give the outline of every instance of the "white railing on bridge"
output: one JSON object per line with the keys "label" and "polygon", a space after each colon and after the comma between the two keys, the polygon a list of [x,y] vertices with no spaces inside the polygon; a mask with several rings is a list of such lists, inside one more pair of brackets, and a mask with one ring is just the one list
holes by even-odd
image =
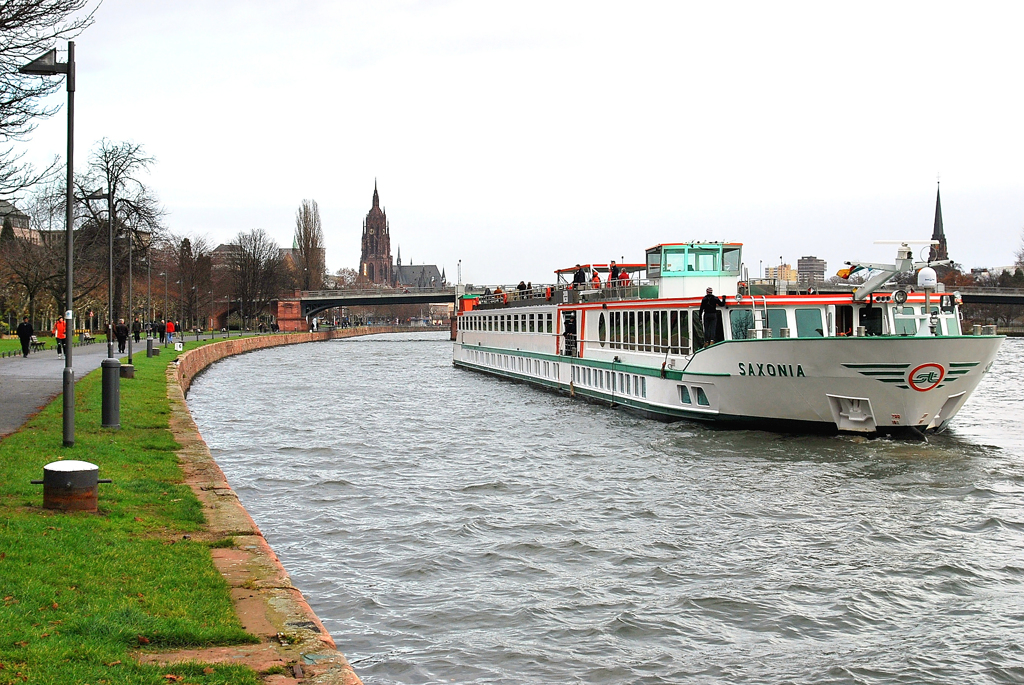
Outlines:
{"label": "white railing on bridge", "polygon": [[306,291],[301,291],[301,299],[329,299],[351,297],[371,297],[375,296],[386,297],[408,294],[454,294],[456,291],[455,287],[408,287],[406,288],[372,288],[350,289]]}

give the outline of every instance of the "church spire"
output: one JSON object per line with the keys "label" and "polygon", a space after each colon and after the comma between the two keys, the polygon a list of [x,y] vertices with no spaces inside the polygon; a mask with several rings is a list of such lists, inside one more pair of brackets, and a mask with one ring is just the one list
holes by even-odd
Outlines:
{"label": "church spire", "polygon": [[937,189],[935,213],[933,232],[931,239],[934,241],[938,241],[938,245],[933,245],[929,254],[929,261],[941,260],[948,259],[948,255],[942,217],[939,184],[937,181]]}
{"label": "church spire", "polygon": [[400,246],[399,244],[397,251],[397,260],[396,264],[399,268],[402,264],[400,249]]}
{"label": "church spire", "polygon": [[373,200],[372,207],[379,207],[379,199],[377,187],[377,181],[375,177]]}

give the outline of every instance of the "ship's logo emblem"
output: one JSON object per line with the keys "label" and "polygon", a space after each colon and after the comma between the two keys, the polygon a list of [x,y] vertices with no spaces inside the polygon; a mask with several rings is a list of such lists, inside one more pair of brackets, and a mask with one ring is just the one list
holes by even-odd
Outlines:
{"label": "ship's logo emblem", "polygon": [[935,363],[926,363],[918,366],[908,373],[907,381],[910,387],[917,391],[924,392],[932,389],[938,386],[945,376],[945,370],[942,365]]}
{"label": "ship's logo emblem", "polygon": [[916,391],[923,392],[942,387],[954,382],[977,366],[980,362],[951,362],[947,367],[935,362],[928,362],[915,366],[908,363],[843,363],[844,367],[855,371],[864,376],[889,384],[901,389],[912,389]]}

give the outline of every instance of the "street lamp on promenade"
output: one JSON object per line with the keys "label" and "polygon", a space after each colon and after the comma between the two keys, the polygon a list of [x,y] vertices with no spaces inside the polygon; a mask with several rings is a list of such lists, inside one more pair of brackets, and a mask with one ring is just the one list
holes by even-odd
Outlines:
{"label": "street lamp on promenade", "polygon": [[[163,319],[165,327],[168,320],[168,274],[165,270],[165,272],[159,274],[165,278],[165,298],[163,315]],[[164,347],[168,346],[167,345],[166,328],[163,337],[164,343]]]}
{"label": "street lamp on promenade", "polygon": [[68,101],[66,188],[66,228],[65,251],[66,290],[65,295],[65,364],[63,375],[63,445],[68,448],[74,446],[75,436],[74,416],[75,408],[74,390],[75,378],[72,361],[73,345],[67,343],[73,340],[74,328],[73,305],[73,236],[74,214],[73,151],[75,72],[75,41],[69,41],[67,62],[62,63],[56,62],[56,48],[52,49],[30,63],[19,68],[19,73],[46,76],[65,74]]}
{"label": "street lamp on promenade", "polygon": [[107,335],[107,358],[101,362],[102,372],[102,401],[101,426],[108,428],[120,428],[120,363],[113,353],[114,326],[113,321],[114,312],[113,307],[113,241],[114,229],[113,192],[109,185],[107,194],[97,190],[85,197],[85,201],[106,199],[108,207],[108,288]]}

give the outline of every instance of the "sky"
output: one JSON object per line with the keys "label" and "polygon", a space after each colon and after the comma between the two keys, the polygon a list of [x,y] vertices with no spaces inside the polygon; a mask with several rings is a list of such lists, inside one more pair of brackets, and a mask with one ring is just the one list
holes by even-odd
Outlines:
{"label": "sky", "polygon": [[[76,39],[76,170],[101,138],[138,143],[156,160],[147,181],[166,209],[166,226],[176,234],[204,236],[214,245],[261,227],[282,246],[291,246],[296,211],[303,199],[316,199],[322,216],[328,268],[358,267],[362,221],[370,208],[375,181],[390,222],[392,252],[406,263],[432,263],[468,283],[552,282],[555,268],[614,259],[642,262],[645,249],[658,243],[704,240],[742,241],[748,272],[811,254],[827,260],[830,275],[850,259],[890,261],[895,248],[874,241],[931,238],[938,178],[950,257],[967,267],[1011,265],[1024,236],[1024,90],[1020,86],[1024,3],[878,2],[512,2],[446,1],[302,2],[104,0],[91,27]],[[28,144],[29,156],[41,163],[65,150],[64,113],[41,123]]]}

